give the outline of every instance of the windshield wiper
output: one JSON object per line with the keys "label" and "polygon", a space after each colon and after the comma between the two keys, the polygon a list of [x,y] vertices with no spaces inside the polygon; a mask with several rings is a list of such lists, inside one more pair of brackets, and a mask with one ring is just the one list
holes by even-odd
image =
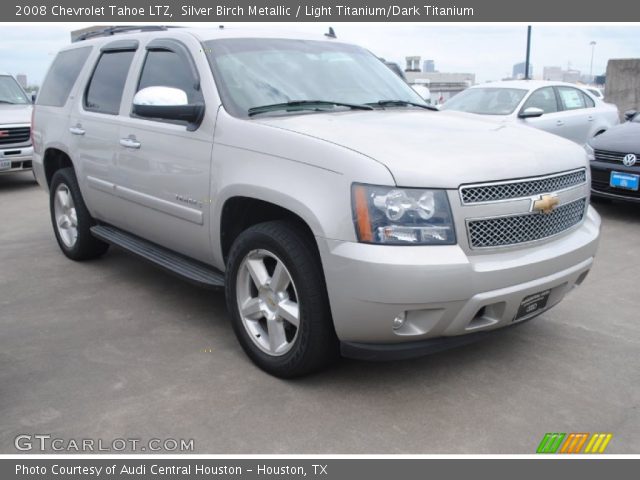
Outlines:
{"label": "windshield wiper", "polygon": [[297,100],[283,103],[279,103],[254,107],[250,108],[247,112],[249,116],[253,116],[259,114],[273,111],[284,110],[298,110],[302,109],[313,110],[317,110],[323,107],[333,107],[337,106],[342,107],[347,107],[352,109],[365,110],[373,110],[373,106],[362,104],[356,104],[341,102],[317,100]]}
{"label": "windshield wiper", "polygon": [[413,106],[430,110],[435,111],[439,111],[439,109],[431,105],[423,104],[402,100],[380,100],[377,102],[367,103],[367,105],[376,105],[384,107],[387,106]]}
{"label": "windshield wiper", "polygon": [[13,102],[4,100],[0,100],[0,103],[5,104],[16,104]]}

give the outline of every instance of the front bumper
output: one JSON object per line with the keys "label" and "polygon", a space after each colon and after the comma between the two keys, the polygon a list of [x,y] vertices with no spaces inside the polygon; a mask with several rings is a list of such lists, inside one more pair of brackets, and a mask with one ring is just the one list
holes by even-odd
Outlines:
{"label": "front bumper", "polygon": [[640,175],[640,164],[630,167],[621,164],[598,161],[591,161],[590,169],[591,168],[592,185],[591,187],[592,195],[599,197],[635,202],[640,202],[640,191],[627,190],[610,186],[610,177],[612,171],[627,173],[631,174]]}
{"label": "front bumper", "polygon": [[[600,217],[590,206],[585,221],[577,228],[552,240],[517,249],[497,249],[490,253],[468,255],[458,246],[406,247],[371,245],[318,238],[336,332],[343,345],[343,353],[347,356],[366,358],[383,356],[387,358],[405,358],[474,340],[490,331],[513,325],[518,308],[525,297],[546,290],[550,292],[545,310],[556,304],[574,287],[583,281],[591,267],[599,239]],[[403,313],[406,319],[402,327],[393,330],[393,319]]]}
{"label": "front bumper", "polygon": [[33,148],[32,146],[13,147],[3,147],[0,151],[0,166],[5,162],[10,162],[9,168],[0,168],[0,174],[13,173],[32,170]]}

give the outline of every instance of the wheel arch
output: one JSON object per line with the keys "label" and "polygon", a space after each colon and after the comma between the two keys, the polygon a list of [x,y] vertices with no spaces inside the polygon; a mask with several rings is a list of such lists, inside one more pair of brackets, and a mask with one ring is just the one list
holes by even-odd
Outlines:
{"label": "wheel arch", "polygon": [[48,147],[43,154],[43,167],[45,174],[46,183],[47,187],[50,187],[53,176],[58,169],[69,167],[75,169],[73,162],[67,152],[57,147]]}
{"label": "wheel arch", "polygon": [[228,254],[232,244],[237,237],[248,228],[259,223],[277,220],[286,220],[300,227],[315,245],[317,254],[319,253],[315,236],[319,230],[319,221],[308,212],[301,212],[283,206],[284,203],[290,206],[290,202],[275,201],[264,197],[239,195],[230,196],[224,200],[220,209],[217,235],[213,236],[218,246],[215,250],[219,252],[220,260],[226,265]]}

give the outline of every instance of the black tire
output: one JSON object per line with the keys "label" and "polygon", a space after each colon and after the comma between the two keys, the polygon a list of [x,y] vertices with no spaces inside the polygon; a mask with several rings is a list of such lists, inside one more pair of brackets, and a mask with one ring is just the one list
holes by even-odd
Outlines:
{"label": "black tire", "polygon": [[[263,370],[277,377],[290,378],[306,375],[321,370],[329,365],[339,357],[339,346],[333,325],[322,267],[313,240],[298,227],[291,223],[283,221],[273,221],[255,225],[240,234],[231,247],[228,259],[226,281],[226,299],[234,331],[243,349],[253,362]],[[280,356],[274,356],[266,353],[257,346],[243,322],[237,299],[237,287],[239,270],[245,257],[251,252],[257,250],[267,251],[278,257],[286,268],[295,287],[299,309],[299,326],[291,347],[286,353]]]}
{"label": "black tire", "polygon": [[[78,261],[93,259],[102,256],[108,249],[110,245],[97,239],[90,233],[90,228],[95,225],[95,221],[89,213],[83,200],[73,168],[68,167],[57,170],[53,175],[50,186],[50,210],[52,225],[57,242],[65,256],[73,260]],[[66,186],[74,203],[77,220],[77,236],[74,244],[71,246],[66,245],[61,236],[56,220],[54,202],[55,195],[58,189],[62,185]]]}

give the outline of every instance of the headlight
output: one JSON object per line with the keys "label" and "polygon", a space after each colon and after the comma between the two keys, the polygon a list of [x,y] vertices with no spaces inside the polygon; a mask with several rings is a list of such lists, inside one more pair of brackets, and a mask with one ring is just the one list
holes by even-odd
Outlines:
{"label": "headlight", "polygon": [[587,153],[588,160],[591,161],[595,160],[595,152],[592,146],[587,143],[584,146],[584,148]]}
{"label": "headlight", "polygon": [[352,188],[352,200],[354,221],[359,241],[366,243],[414,245],[449,245],[457,243],[448,199],[445,190],[430,190],[399,188],[354,184]]}

